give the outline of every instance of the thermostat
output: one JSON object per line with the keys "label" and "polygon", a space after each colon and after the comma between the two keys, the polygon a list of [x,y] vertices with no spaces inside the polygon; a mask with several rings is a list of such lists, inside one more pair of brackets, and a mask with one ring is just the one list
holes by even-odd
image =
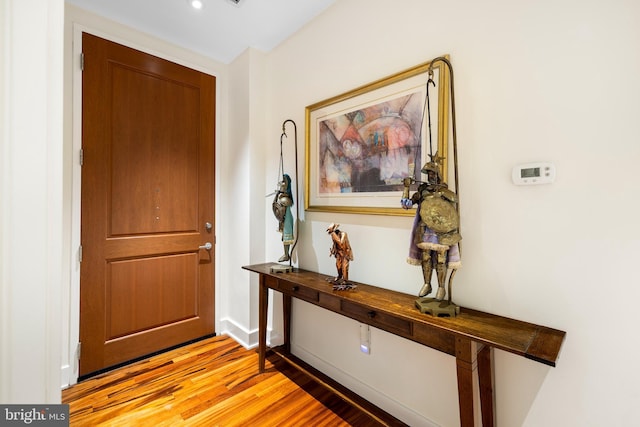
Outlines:
{"label": "thermostat", "polygon": [[554,182],[556,173],[555,166],[549,162],[539,162],[535,163],[520,164],[514,167],[512,171],[512,179],[515,185],[527,185],[548,184]]}

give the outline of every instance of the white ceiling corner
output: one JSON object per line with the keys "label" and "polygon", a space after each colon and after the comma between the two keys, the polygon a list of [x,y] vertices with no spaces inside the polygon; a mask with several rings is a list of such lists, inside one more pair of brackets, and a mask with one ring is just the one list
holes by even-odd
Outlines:
{"label": "white ceiling corner", "polygon": [[193,9],[186,0],[65,0],[69,3],[99,15],[199,53],[223,63],[229,63],[247,48],[252,47],[264,52],[268,52],[300,29],[337,0],[240,0],[238,4],[231,0],[202,0],[205,6],[200,10]]}

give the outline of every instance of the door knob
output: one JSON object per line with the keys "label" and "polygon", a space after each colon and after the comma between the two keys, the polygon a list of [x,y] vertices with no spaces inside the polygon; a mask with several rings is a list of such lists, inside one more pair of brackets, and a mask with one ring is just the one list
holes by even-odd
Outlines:
{"label": "door knob", "polygon": [[208,251],[212,249],[213,246],[212,243],[208,242],[207,241],[204,245],[200,246],[199,245],[199,249],[204,249]]}
{"label": "door knob", "polygon": [[206,222],[205,225],[205,229],[208,231],[212,230],[212,224],[210,222]]}

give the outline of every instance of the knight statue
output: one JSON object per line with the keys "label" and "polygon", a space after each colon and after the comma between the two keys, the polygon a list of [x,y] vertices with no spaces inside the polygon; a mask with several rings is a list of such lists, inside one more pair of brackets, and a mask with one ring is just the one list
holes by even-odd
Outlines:
{"label": "knight statue", "polygon": [[[462,266],[458,242],[461,240],[459,220],[459,215],[456,208],[458,201],[457,194],[448,189],[447,184],[443,181],[440,170],[440,163],[443,159],[436,154],[430,156],[431,160],[424,165],[421,171],[427,178],[426,182],[417,181],[410,177],[404,179],[404,189],[401,204],[404,209],[409,209],[417,204],[417,209],[411,234],[410,250],[407,262],[412,265],[421,266],[424,282],[418,294],[421,298],[415,303],[422,310],[421,304],[435,302],[435,305],[442,307],[448,304],[441,304],[447,295],[446,285],[448,272],[452,271],[449,277],[449,305],[451,305],[451,281],[456,269]],[[438,287],[434,298],[424,298],[432,292],[432,273],[435,268]],[[409,198],[410,185],[415,182],[420,183],[416,192]],[[459,313],[459,308],[454,306],[448,310],[458,310],[452,315]],[[425,311],[433,313],[428,307]]]}
{"label": "knight statue", "polygon": [[278,262],[290,261],[290,247],[294,242],[294,221],[290,206],[294,205],[291,189],[291,179],[288,174],[283,174],[283,180],[279,182],[272,204],[273,213],[278,220],[278,232],[282,233],[282,238],[284,253],[278,260]]}

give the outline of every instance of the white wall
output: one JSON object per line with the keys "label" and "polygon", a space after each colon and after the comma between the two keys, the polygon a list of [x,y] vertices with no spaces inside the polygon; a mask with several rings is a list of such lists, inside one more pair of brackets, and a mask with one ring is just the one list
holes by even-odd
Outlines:
{"label": "white wall", "polygon": [[[638,345],[631,328],[639,323],[635,263],[640,250],[640,238],[637,164],[640,159],[638,128],[640,84],[640,3],[633,0],[594,1],[562,0],[515,2],[506,0],[429,2],[408,0],[391,4],[383,0],[341,0],[267,56],[269,86],[268,123],[273,126],[290,117],[304,130],[304,107],[443,54],[450,54],[455,71],[463,241],[463,267],[455,278],[454,298],[460,305],[564,330],[568,333],[556,369],[500,351],[495,353],[497,416],[498,426],[582,426],[627,425],[634,421],[640,375],[632,368]],[[379,331],[372,331],[372,355],[358,353],[358,324],[297,301],[294,307],[293,351],[413,425],[456,425],[458,421],[454,359]],[[407,218],[306,212],[298,251],[300,267],[331,275],[336,269],[328,255],[329,241],[324,231],[329,222],[339,222],[348,233],[355,255],[350,275],[355,280],[416,294],[421,284],[420,270],[405,263],[411,219]],[[516,187],[510,181],[511,167],[529,161],[554,161],[558,177],[552,186]],[[278,138],[268,138],[265,192],[271,191],[277,172]],[[265,260],[276,260],[281,250],[273,219],[267,214],[265,225],[267,243]]]}
{"label": "white wall", "polygon": [[63,77],[62,56],[63,2],[59,0],[0,0],[0,233],[2,237],[0,251],[0,403],[60,403],[60,335],[62,274],[62,127]]}
{"label": "white wall", "polygon": [[218,186],[220,201],[218,208],[221,231],[219,242],[220,254],[218,265],[222,275],[217,285],[221,301],[221,332],[231,335],[245,346],[253,346],[257,341],[258,322],[257,317],[258,286],[256,277],[252,277],[242,266],[262,262],[265,256],[264,228],[265,207],[264,203],[265,147],[261,133],[265,122],[264,105],[265,75],[264,54],[254,49],[247,49],[228,66],[230,101],[228,105],[219,107],[229,109],[229,138],[220,144],[218,165],[222,178]]}

